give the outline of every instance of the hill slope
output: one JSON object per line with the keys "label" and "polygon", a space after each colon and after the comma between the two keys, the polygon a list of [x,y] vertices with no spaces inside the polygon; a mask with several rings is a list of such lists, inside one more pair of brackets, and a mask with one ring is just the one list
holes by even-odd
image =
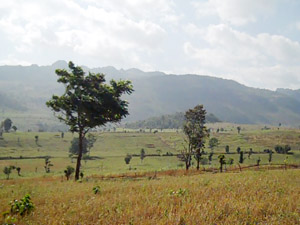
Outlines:
{"label": "hill slope", "polygon": [[[128,79],[132,80],[135,91],[131,96],[124,96],[130,102],[130,115],[124,122],[143,120],[152,117],[179,112],[183,112],[193,107],[198,104],[203,104],[206,110],[214,115],[221,120],[230,122],[255,124],[259,123],[276,125],[280,122],[284,125],[300,125],[300,108],[299,91],[280,89],[273,91],[253,88],[242,85],[234,81],[206,76],[194,75],[167,75],[161,72],[144,72],[138,69],[118,70],[113,67],[107,67],[90,69],[86,67],[82,67],[87,71],[105,73],[108,80],[113,79]],[[1,103],[0,108],[7,113],[0,114],[0,118],[9,116],[9,112],[14,111],[13,115],[21,117],[26,113],[32,116],[32,122],[26,126],[31,126],[38,122],[47,124],[50,119],[53,124],[55,120],[49,109],[46,108],[45,103],[54,93],[59,94],[63,92],[63,86],[56,82],[57,77],[54,72],[56,68],[67,68],[67,63],[64,61],[59,61],[49,66],[0,66],[0,90],[7,96],[18,101],[17,105],[22,108],[12,109],[6,104]],[[40,118],[35,121],[34,118]]]}

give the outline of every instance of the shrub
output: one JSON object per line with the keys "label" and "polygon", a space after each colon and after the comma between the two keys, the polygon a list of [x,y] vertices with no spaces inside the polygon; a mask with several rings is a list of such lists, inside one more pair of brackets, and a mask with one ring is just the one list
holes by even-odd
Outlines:
{"label": "shrub", "polygon": [[127,154],[125,158],[124,159],[125,163],[128,164],[129,164],[132,158],[132,156],[128,154]]}
{"label": "shrub", "polygon": [[93,193],[96,194],[100,194],[101,192],[100,186],[96,186],[94,187],[93,188]]}
{"label": "shrub", "polygon": [[75,170],[73,167],[69,166],[65,169],[67,170],[64,170],[65,175],[67,179],[68,181],[70,177],[74,172]]}
{"label": "shrub", "polygon": [[10,204],[11,207],[10,212],[11,214],[23,216],[30,213],[34,208],[35,208],[33,202],[32,204],[31,198],[29,194],[26,194],[22,199],[18,201],[18,200],[11,201]]}

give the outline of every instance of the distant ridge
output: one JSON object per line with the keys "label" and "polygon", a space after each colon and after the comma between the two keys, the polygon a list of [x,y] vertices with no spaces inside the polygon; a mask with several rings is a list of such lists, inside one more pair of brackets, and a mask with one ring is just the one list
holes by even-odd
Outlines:
{"label": "distant ridge", "polygon": [[[222,121],[238,123],[263,124],[279,125],[300,126],[300,90],[281,89],[280,88],[275,91],[253,88],[240,84],[236,81],[207,76],[186,74],[187,75],[177,75],[167,74],[160,72],[144,72],[138,69],[117,69],[111,66],[90,69],[87,67],[83,66],[84,70],[93,72],[106,74],[106,80],[115,79],[128,79],[132,80],[135,90],[133,95],[123,97],[130,102],[129,107],[130,115],[123,122],[130,122],[143,120],[153,117],[181,112],[193,107],[198,104],[203,104],[206,110],[214,115]],[[45,103],[53,94],[61,94],[64,89],[62,85],[56,82],[57,78],[55,74],[55,69],[60,68],[67,68],[67,62],[60,60],[49,66],[39,66],[35,65],[27,66],[0,66],[0,92],[9,98],[8,102],[12,102],[16,99],[16,103],[9,106],[3,103],[0,106],[6,113],[1,116],[5,117],[10,110],[17,111],[21,115],[25,113],[24,108],[31,115],[41,115],[44,117],[54,118],[51,112],[46,108]],[[12,105],[18,106],[13,109]]]}

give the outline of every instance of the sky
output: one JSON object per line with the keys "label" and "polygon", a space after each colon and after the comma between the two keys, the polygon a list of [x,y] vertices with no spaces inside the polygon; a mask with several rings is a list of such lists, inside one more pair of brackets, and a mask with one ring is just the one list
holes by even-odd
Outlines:
{"label": "sky", "polygon": [[283,88],[300,89],[300,0],[294,0],[116,0],[8,0],[0,0],[0,65],[50,65],[58,60],[72,61],[76,64],[91,67],[113,66],[119,69],[138,68],[145,71],[159,71],[175,74],[196,74],[212,76],[235,80],[247,86],[270,89]]}

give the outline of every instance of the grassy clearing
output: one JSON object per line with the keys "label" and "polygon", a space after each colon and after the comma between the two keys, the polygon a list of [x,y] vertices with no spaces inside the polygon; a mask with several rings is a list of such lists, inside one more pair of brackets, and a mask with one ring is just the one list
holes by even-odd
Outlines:
{"label": "grassy clearing", "polygon": [[[33,213],[23,218],[17,218],[20,224],[288,224],[300,224],[300,170],[290,170],[284,171],[280,170],[268,171],[263,170],[259,172],[245,171],[241,173],[205,174],[191,176],[163,177],[153,180],[144,179],[138,180],[114,180],[105,181],[94,178],[85,179],[82,183],[62,181],[58,178],[50,177],[1,181],[0,188],[0,211],[9,210],[9,200],[21,198],[29,192],[36,207]],[[101,192],[95,195],[91,189],[96,186],[100,186]]]}
{"label": "grassy clearing", "polygon": [[[133,157],[129,166],[125,164],[124,158],[127,153],[132,154],[139,154],[141,149],[144,148],[147,154],[158,154],[160,150],[162,154],[170,153],[177,154],[182,150],[184,143],[184,137],[183,133],[172,130],[167,130],[154,134],[149,132],[141,133],[134,130],[129,130],[125,133],[120,130],[116,133],[95,133],[97,140],[91,151],[91,156],[97,156],[99,159],[83,161],[82,166],[85,175],[100,174],[102,175],[124,173],[128,172],[129,168],[136,172],[147,171],[155,171],[175,169],[180,169],[183,165],[175,156],[171,157],[146,157],[143,162],[137,157]],[[72,163],[69,157],[69,149],[72,138],[76,136],[70,133],[65,133],[64,139],[60,138],[60,133],[56,132],[50,133],[19,132],[4,134],[4,140],[0,140],[0,157],[12,157],[15,159],[9,160],[0,160],[0,179],[6,178],[2,171],[5,166],[13,165],[21,167],[21,173],[23,178],[36,177],[53,175],[62,176],[65,168],[69,165],[75,167],[75,159]],[[204,165],[206,168],[219,166],[217,155],[225,152],[225,146],[229,144],[231,154],[226,155],[226,158],[234,158],[234,165],[238,164],[239,156],[236,152],[236,149],[239,145],[243,151],[248,151],[251,147],[256,153],[249,158],[246,153],[244,165],[249,165],[256,164],[257,159],[260,158],[262,163],[268,163],[268,154],[262,154],[263,150],[267,148],[273,149],[276,144],[290,144],[295,155],[288,155],[288,163],[300,163],[300,130],[292,129],[282,129],[262,130],[257,127],[247,126],[243,128],[240,135],[238,135],[235,127],[231,128],[229,124],[222,125],[227,132],[212,133],[210,137],[215,137],[219,139],[220,145],[214,149],[215,154],[213,157],[212,165]],[[51,174],[46,174],[44,168],[44,158],[30,159],[23,159],[27,157],[43,157],[51,156],[51,160],[54,165],[51,169]],[[278,163],[282,164],[287,157],[282,154],[273,154],[273,158],[272,163],[277,164]],[[20,178],[14,173],[10,176],[14,179]],[[39,135],[39,140],[36,144],[34,136]],[[210,153],[210,149],[206,147],[206,151]],[[214,128],[221,127],[221,123],[219,125]]]}

